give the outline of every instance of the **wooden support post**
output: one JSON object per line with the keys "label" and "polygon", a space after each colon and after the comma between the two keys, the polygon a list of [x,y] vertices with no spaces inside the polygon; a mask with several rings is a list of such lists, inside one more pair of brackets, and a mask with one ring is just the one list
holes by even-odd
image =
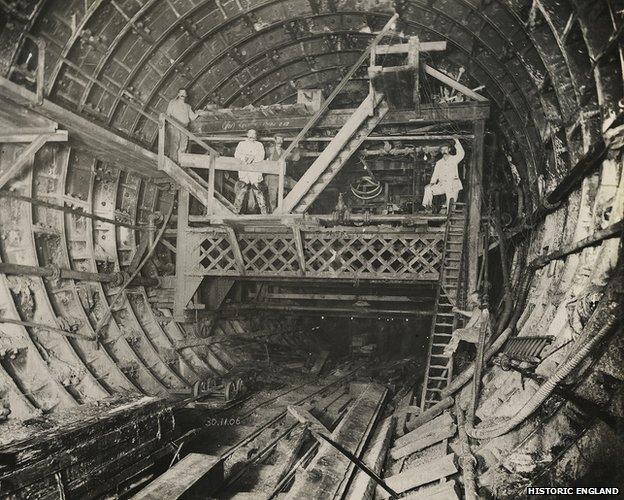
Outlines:
{"label": "wooden support post", "polygon": [[15,176],[29,163],[31,163],[36,153],[48,140],[48,135],[41,135],[34,140],[31,144],[26,147],[7,171],[0,175],[0,189],[11,179]]}
{"label": "wooden support post", "polygon": [[284,185],[286,170],[286,161],[283,159],[279,161],[280,170],[279,171],[278,182],[277,205],[276,210],[279,214],[282,209],[284,194]]}
{"label": "wooden support post", "polygon": [[410,36],[408,43],[408,65],[413,67],[414,75],[414,79],[413,100],[416,111],[419,111],[420,105],[420,90],[419,92],[420,80],[419,78],[420,74],[419,64],[420,42],[418,36]]}
{"label": "wooden support post", "polygon": [[238,270],[241,275],[245,275],[245,265],[243,257],[238,241],[237,236],[233,228],[229,226],[225,227],[228,237],[234,256],[237,266]]}
{"label": "wooden support post", "polygon": [[476,289],[478,278],[478,266],[480,235],[480,228],[482,197],[483,157],[483,150],[485,126],[484,120],[479,120],[474,123],[474,135],[470,166],[468,174],[468,183],[469,187],[468,198],[469,216],[468,227],[468,273],[467,290],[469,294]]}
{"label": "wooden support post", "polygon": [[38,51],[37,58],[37,79],[36,77],[37,85],[36,93],[37,99],[37,104],[42,105],[44,100],[45,84],[45,54],[46,44],[44,40],[39,39],[37,42]]}
{"label": "wooden support post", "polygon": [[174,317],[176,321],[184,321],[185,317],[184,312],[188,303],[203,280],[202,276],[186,276],[185,273],[191,261],[192,242],[188,240],[188,220],[190,196],[188,191],[181,189],[178,195],[178,213],[177,226],[176,257],[176,275],[174,293]]}
{"label": "wooden support post", "polygon": [[303,240],[300,228],[296,224],[292,226],[293,236],[297,253],[298,260],[300,269],[300,273],[303,277],[306,272],[306,266],[304,250],[303,245]]}
{"label": "wooden support post", "polygon": [[207,215],[214,215],[215,186],[216,170],[215,171],[216,156],[212,154],[210,156],[210,162],[208,184],[208,198]]}
{"label": "wooden support post", "polygon": [[165,115],[161,114],[159,117],[158,128],[158,170],[164,170],[165,164],[165,156],[166,128],[166,124]]}

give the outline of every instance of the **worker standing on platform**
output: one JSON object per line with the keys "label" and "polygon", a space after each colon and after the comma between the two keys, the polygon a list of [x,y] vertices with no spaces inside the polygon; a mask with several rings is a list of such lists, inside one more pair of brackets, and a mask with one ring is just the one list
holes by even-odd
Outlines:
{"label": "worker standing on platform", "polygon": [[[235,198],[234,205],[237,213],[240,213],[247,195],[253,193],[256,202],[262,214],[267,214],[266,184],[264,182],[262,173],[253,171],[240,171],[238,175],[239,178],[235,185]],[[254,129],[250,129],[247,133],[247,137],[237,145],[235,152],[234,157],[245,163],[250,164],[264,160],[265,156],[264,146],[257,139],[257,133]]]}
{"label": "worker standing on platform", "polygon": [[[203,116],[209,112],[202,110],[194,112],[191,107],[186,101],[188,95],[186,90],[182,88],[178,92],[177,96],[169,102],[166,113],[170,117],[174,119],[184,127],[188,127],[189,123],[195,120],[199,116]],[[170,157],[178,162],[179,153],[184,153],[187,149],[189,140],[187,135],[182,133],[171,124],[166,127],[167,133],[167,151]]]}
{"label": "worker standing on platform", "polygon": [[455,154],[451,155],[449,146],[442,147],[442,158],[437,161],[429,184],[425,186],[424,194],[422,203],[425,208],[431,208],[434,195],[446,194],[446,202],[445,207],[448,207],[451,199],[457,201],[458,194],[462,190],[463,186],[459,177],[458,168],[459,162],[465,157],[465,152],[459,140],[455,137]]}
{"label": "worker standing on platform", "polygon": [[[274,211],[278,204],[279,175],[274,174],[265,174],[265,180],[268,190],[268,200],[271,207],[271,211]],[[269,160],[276,161],[280,160],[283,153],[283,138],[280,136],[276,136],[274,146],[270,149]]]}

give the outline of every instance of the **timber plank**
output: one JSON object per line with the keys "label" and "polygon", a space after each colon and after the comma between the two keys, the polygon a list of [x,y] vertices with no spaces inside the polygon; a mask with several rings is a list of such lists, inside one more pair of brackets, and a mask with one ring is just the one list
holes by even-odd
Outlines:
{"label": "timber plank", "polygon": [[[337,450],[327,443],[322,443],[318,452],[305,471],[297,475],[295,482],[287,498],[305,500],[312,498],[332,498],[346,487],[353,472],[353,465],[350,460]],[[357,456],[360,456],[367,439],[370,434],[378,416],[382,404],[387,392],[386,388],[378,384],[367,384],[365,389],[357,396],[356,401],[332,434],[332,439]],[[362,385],[352,384],[351,391]]]}
{"label": "timber plank", "polygon": [[194,487],[202,485],[202,494],[206,495],[218,488],[223,483],[223,459],[217,456],[195,453],[191,453],[175,465],[153,481],[145,488],[132,497],[135,500],[157,500],[164,499],[173,500],[179,498]]}
{"label": "timber plank", "polygon": [[410,432],[395,440],[394,445],[395,448],[404,446],[413,441],[421,438],[433,432],[436,428],[451,425],[453,420],[449,412],[446,412],[441,415],[417,428]]}
{"label": "timber plank", "polygon": [[[364,457],[363,462],[374,472],[379,475],[382,471],[383,466],[385,462],[388,449],[395,429],[396,419],[391,417],[383,422],[376,432],[372,443]],[[346,496],[346,500],[367,500],[374,497],[375,488],[377,485],[367,474],[360,470],[358,470]]]}
{"label": "timber plank", "polygon": [[401,447],[393,447],[390,452],[391,457],[396,460],[426,448],[445,439],[447,439],[455,435],[457,431],[456,425],[452,424],[448,426],[439,428],[434,432],[424,436]]}
{"label": "timber plank", "polygon": [[438,459],[420,466],[410,468],[398,474],[385,478],[384,479],[390,488],[399,493],[407,491],[457,473],[458,469],[455,463],[455,455],[452,453]]}
{"label": "timber plank", "polygon": [[457,494],[455,481],[449,481],[444,483],[420,490],[405,496],[402,500],[459,500],[459,496]]}

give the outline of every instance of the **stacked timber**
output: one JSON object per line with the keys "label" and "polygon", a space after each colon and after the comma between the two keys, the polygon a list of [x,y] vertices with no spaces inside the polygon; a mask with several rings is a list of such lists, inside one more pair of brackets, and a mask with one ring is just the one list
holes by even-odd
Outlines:
{"label": "stacked timber", "polygon": [[[437,416],[425,415],[426,412],[414,419],[413,429],[405,434],[397,437],[389,451],[389,455],[393,465],[390,474],[383,478],[387,485],[398,494],[409,494],[404,498],[421,499],[458,499],[455,482],[448,479],[458,472],[456,453],[449,452],[448,441],[457,434],[457,426],[448,411]],[[387,497],[383,492],[378,489],[378,494]]]}
{"label": "stacked timber", "polygon": [[11,466],[0,466],[0,490],[3,495],[19,498],[94,498],[117,492],[113,489],[154,466],[157,461],[172,451],[168,444],[177,436],[172,407],[154,398],[143,398],[137,401],[113,408],[108,413],[100,413],[61,427],[60,429],[37,433],[28,438],[1,448],[0,453],[5,458],[10,458]]}

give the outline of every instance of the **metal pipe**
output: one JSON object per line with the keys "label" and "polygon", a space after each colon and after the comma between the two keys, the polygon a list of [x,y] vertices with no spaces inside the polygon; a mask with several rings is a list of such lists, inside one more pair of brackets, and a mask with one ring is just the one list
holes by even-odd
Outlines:
{"label": "metal pipe", "polygon": [[[7,275],[28,275],[56,279],[71,279],[81,281],[89,281],[105,283],[111,283],[117,286],[122,285],[126,276],[123,272],[114,273],[96,273],[72,270],[73,269],[63,269],[53,266],[48,266],[44,267],[15,264],[2,262],[0,265],[0,273]],[[158,286],[161,281],[157,278],[137,277],[132,280],[131,285],[136,286]]]}
{"label": "metal pipe", "polygon": [[145,231],[151,229],[146,226],[141,226],[118,221],[88,213],[78,209],[75,209],[33,198],[16,194],[16,193],[4,190],[0,190],[0,197],[26,202],[31,204],[49,209],[56,210],[71,214],[80,217],[88,218],[135,230]]}
{"label": "metal pipe", "polygon": [[[447,134],[429,135],[424,134],[412,135],[407,134],[405,135],[371,135],[364,138],[363,141],[381,141],[402,140],[406,141],[443,140],[450,140],[455,138],[466,139],[470,139],[474,138],[474,134],[465,134],[451,135]],[[230,143],[239,142],[245,139],[245,136],[217,135],[211,135],[209,136],[200,136],[205,142],[215,142]],[[318,136],[314,137],[301,138],[299,142],[330,142],[334,138],[329,136]],[[257,140],[267,142],[274,142],[275,136],[269,137],[263,136]],[[282,137],[284,142],[290,142],[294,140],[294,137]]]}
{"label": "metal pipe", "polygon": [[93,341],[97,339],[93,337],[73,332],[69,332],[61,329],[44,324],[28,321],[19,320],[7,318],[0,318],[0,323],[9,324],[13,324],[33,328],[37,328],[69,337],[76,338]]}

